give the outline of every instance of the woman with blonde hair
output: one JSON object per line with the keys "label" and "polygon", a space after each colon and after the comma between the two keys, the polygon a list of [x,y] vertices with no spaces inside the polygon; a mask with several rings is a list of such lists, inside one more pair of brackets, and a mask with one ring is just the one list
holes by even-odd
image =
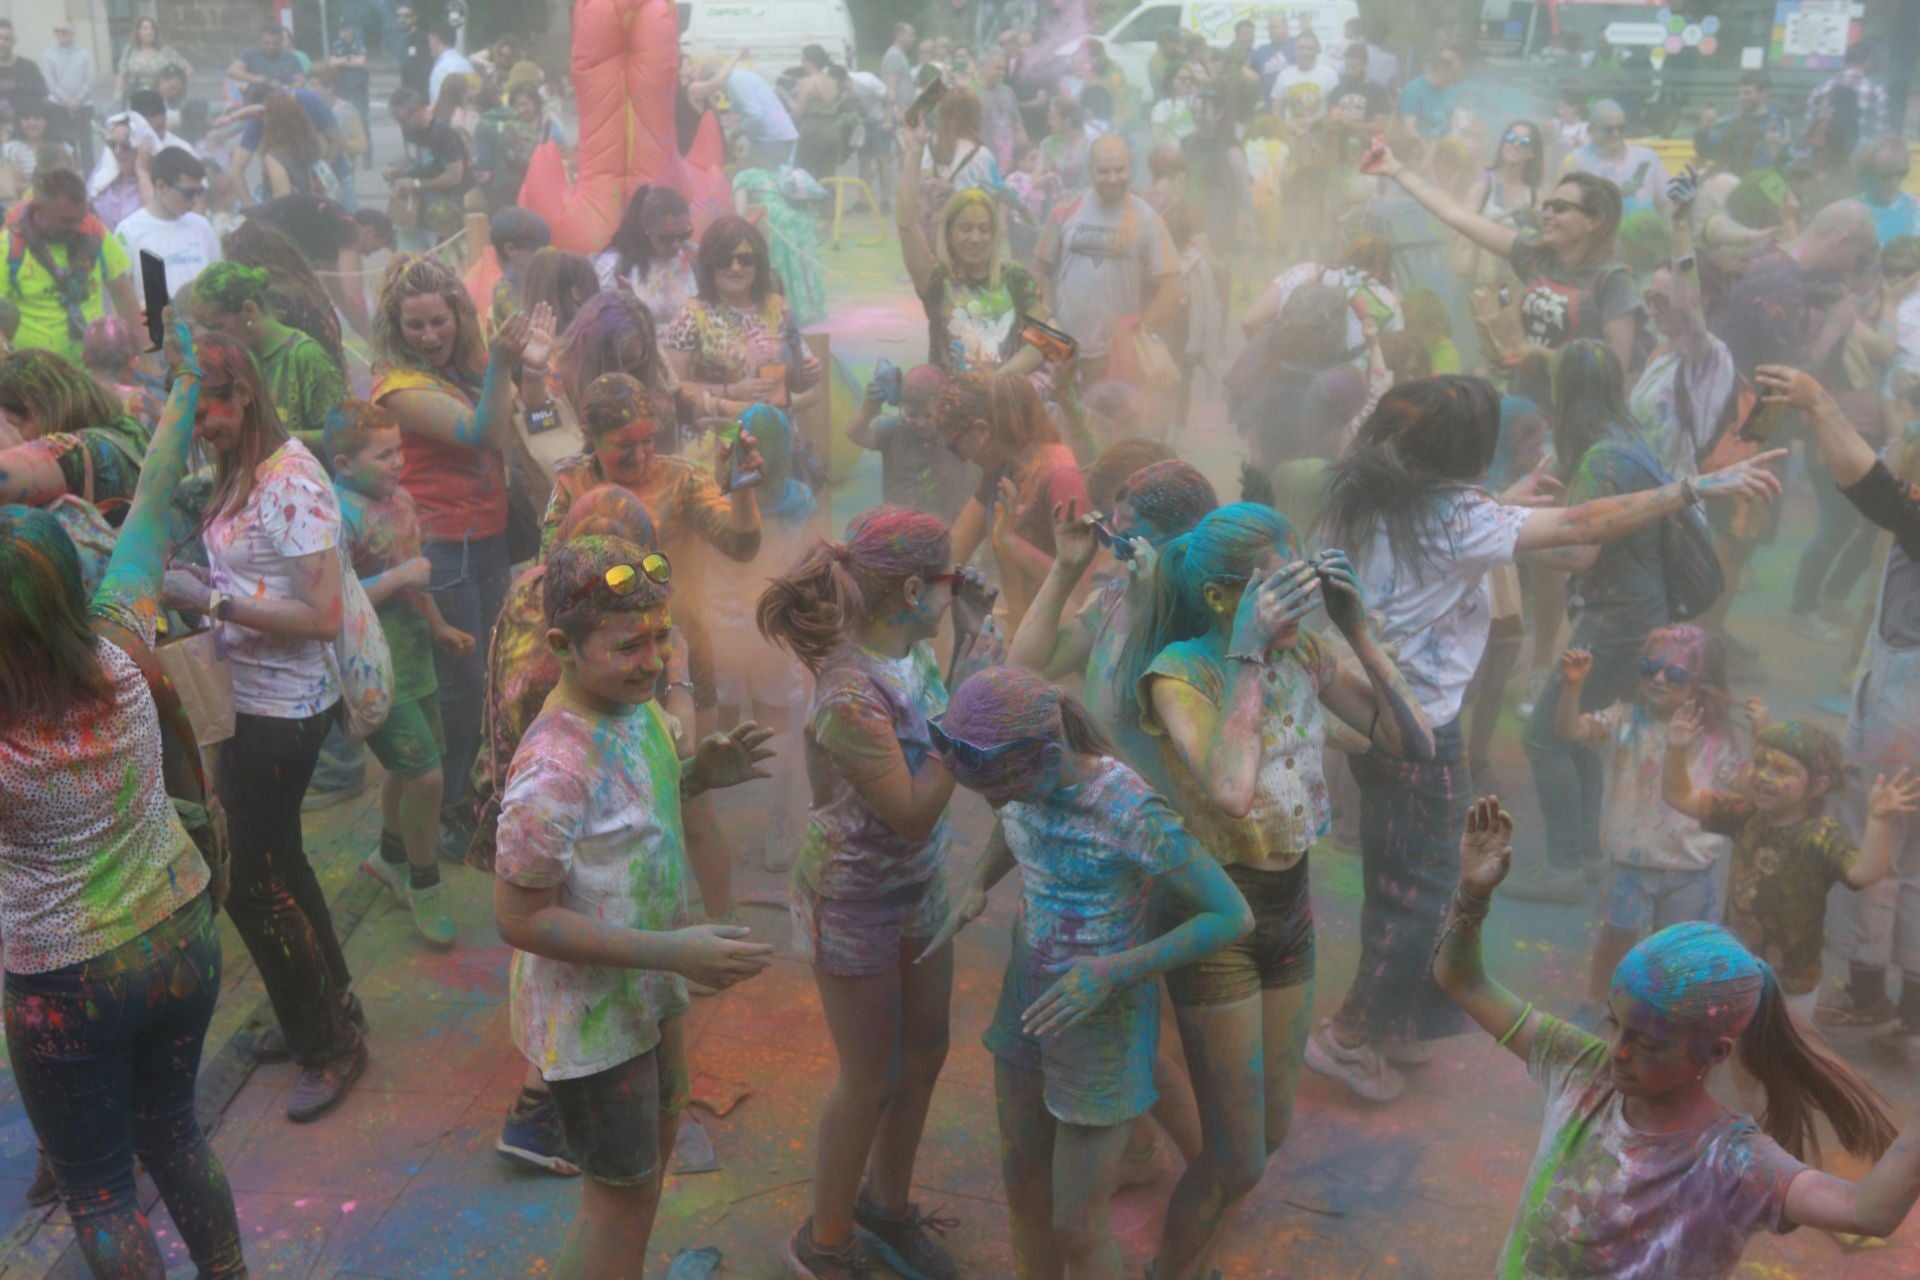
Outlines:
{"label": "woman with blonde hair", "polygon": [[[401,484],[415,501],[422,533],[422,551],[431,563],[436,602],[448,624],[471,635],[489,635],[507,592],[510,570],[506,540],[507,498],[501,443],[512,413],[514,367],[524,376],[546,378],[553,314],[544,306],[511,318],[496,331],[490,350],[482,341],[475,308],[459,277],[443,262],[431,256],[396,255],[382,279],[373,322],[373,400],[398,420],[405,444]],[[477,743],[485,683],[485,654],[434,651],[445,739],[444,762],[447,790],[442,810],[461,849],[471,825],[463,809]]]}

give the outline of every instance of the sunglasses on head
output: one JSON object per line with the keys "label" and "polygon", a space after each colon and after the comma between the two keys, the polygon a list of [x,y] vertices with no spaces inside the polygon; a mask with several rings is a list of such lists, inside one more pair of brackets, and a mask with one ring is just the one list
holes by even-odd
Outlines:
{"label": "sunglasses on head", "polygon": [[1046,745],[1050,740],[1038,737],[1017,738],[985,749],[950,735],[939,724],[929,721],[928,725],[929,737],[936,751],[945,759],[972,773],[984,772],[1016,751]]}
{"label": "sunglasses on head", "polygon": [[756,268],[759,260],[757,254],[752,252],[736,252],[727,259],[727,266],[737,269],[742,268]]}
{"label": "sunglasses on head", "polygon": [[1664,674],[1668,683],[1674,685],[1686,685],[1692,680],[1692,674],[1687,668],[1676,665],[1664,664],[1654,658],[1644,657],[1639,660],[1638,667],[1641,677],[1650,680]]}
{"label": "sunglasses on head", "polygon": [[642,576],[660,586],[669,586],[671,575],[670,561],[662,552],[651,552],[644,556],[638,565],[623,563],[610,566],[605,573],[578,586],[569,598],[570,602],[584,598],[597,588],[603,587],[615,597],[624,598],[633,595],[639,588]]}
{"label": "sunglasses on head", "polygon": [[1591,217],[1593,212],[1582,203],[1555,198],[1543,202],[1541,207],[1544,212],[1558,215],[1572,212],[1576,212]]}
{"label": "sunglasses on head", "polygon": [[1536,141],[1532,135],[1509,131],[1504,135],[1503,142],[1508,144],[1532,147]]}

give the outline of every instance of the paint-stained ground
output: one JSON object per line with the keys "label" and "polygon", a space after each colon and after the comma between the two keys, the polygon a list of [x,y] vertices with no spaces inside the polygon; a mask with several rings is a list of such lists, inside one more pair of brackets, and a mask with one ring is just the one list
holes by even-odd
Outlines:
{"label": "paint-stained ground", "polygon": [[[209,1042],[208,1100],[227,1100],[213,1137],[235,1189],[254,1277],[422,1279],[548,1276],[577,1196],[576,1184],[509,1165],[492,1148],[523,1068],[506,1035],[506,951],[491,927],[488,881],[462,869],[448,872],[461,944],[445,954],[417,945],[406,915],[351,870],[374,843],[372,796],[308,816],[309,846],[352,934],[346,948],[371,1022],[368,1074],[336,1113],[312,1126],[290,1126],[282,1114],[292,1066],[258,1068],[232,1089],[230,1041],[259,1002],[259,988],[237,939],[223,922],[229,986]],[[1478,1034],[1448,1043],[1396,1104],[1370,1107],[1310,1073],[1302,1081],[1294,1133],[1231,1228],[1221,1263],[1229,1280],[1258,1277],[1466,1278],[1490,1274],[1539,1131],[1540,1097],[1518,1064]],[[745,1095],[723,1118],[696,1108],[721,1168],[670,1178],[648,1273],[663,1276],[677,1250],[713,1245],[725,1255],[724,1276],[778,1277],[778,1245],[806,1213],[816,1113],[832,1078],[832,1056],[809,973],[789,955],[782,878],[744,864],[749,850],[757,857],[767,817],[751,788],[721,797],[722,827],[742,858],[738,890],[747,922],[783,952],[767,974],[723,996],[695,1001],[687,1039],[698,1091]],[[988,1056],[978,1043],[997,993],[1016,891],[1005,883],[987,916],[958,939],[951,1056],[935,1097],[914,1192],[924,1209],[960,1220],[947,1239],[968,1278],[1011,1275]],[[1786,628],[1782,604],[1795,550],[1812,525],[1811,503],[1802,492],[1735,612],[1735,631],[1769,650],[1770,683],[1736,685],[1736,694],[1763,692],[1783,716],[1841,691],[1841,658]],[[1500,903],[1490,927],[1489,962],[1502,978],[1551,1009],[1570,1010],[1583,986],[1591,910]],[[0,1073],[0,1230],[0,1279],[82,1275],[62,1212],[25,1210],[34,1144],[9,1076]],[[1920,1275],[1920,1220],[1901,1243],[1849,1254],[1822,1232],[1756,1240],[1738,1274],[1746,1280],[1891,1280]],[[1358,858],[1329,842],[1313,855],[1322,1014],[1336,1006],[1357,961]],[[861,372],[882,353],[903,364],[919,357],[919,311],[889,302],[847,308],[835,348]],[[1143,1272],[1176,1171],[1169,1159],[1153,1183],[1118,1195],[1112,1213],[1133,1277]],[[1920,1068],[1890,1046],[1854,1041],[1845,1046],[1907,1113],[1920,1093]],[[1537,846],[1538,822],[1511,712],[1494,768],[1518,785],[1523,851]],[[1229,492],[1237,442],[1224,427],[1199,428],[1178,443]],[[855,250],[827,260],[853,279],[899,287],[889,250]],[[963,796],[954,877],[970,869],[988,825],[984,806]],[[834,503],[839,519],[871,498],[875,477],[867,470]],[[154,1211],[179,1277],[192,1274],[162,1209]]]}

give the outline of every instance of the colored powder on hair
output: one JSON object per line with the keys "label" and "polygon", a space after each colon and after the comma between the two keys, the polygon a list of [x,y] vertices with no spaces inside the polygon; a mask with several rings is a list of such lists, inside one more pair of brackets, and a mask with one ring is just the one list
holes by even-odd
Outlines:
{"label": "colored powder on hair", "polygon": [[1829,780],[1830,789],[1837,789],[1846,777],[1847,769],[1844,751],[1840,742],[1832,733],[1806,720],[1790,720],[1771,724],[1755,735],[1755,746],[1778,751],[1792,758],[1805,767],[1811,780],[1823,777]]}
{"label": "colored powder on hair", "polygon": [[1725,928],[1700,921],[1668,927],[1643,940],[1620,962],[1613,975],[1612,990],[1627,995],[1676,1025],[1712,1036],[1737,1036],[1753,1020],[1769,977],[1767,966]]}

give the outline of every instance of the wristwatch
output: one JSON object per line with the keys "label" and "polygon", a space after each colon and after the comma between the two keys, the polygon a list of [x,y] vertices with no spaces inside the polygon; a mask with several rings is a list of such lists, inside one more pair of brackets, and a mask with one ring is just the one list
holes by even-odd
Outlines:
{"label": "wristwatch", "polygon": [[207,615],[221,622],[230,621],[233,601],[231,597],[216,589],[210,591]]}

